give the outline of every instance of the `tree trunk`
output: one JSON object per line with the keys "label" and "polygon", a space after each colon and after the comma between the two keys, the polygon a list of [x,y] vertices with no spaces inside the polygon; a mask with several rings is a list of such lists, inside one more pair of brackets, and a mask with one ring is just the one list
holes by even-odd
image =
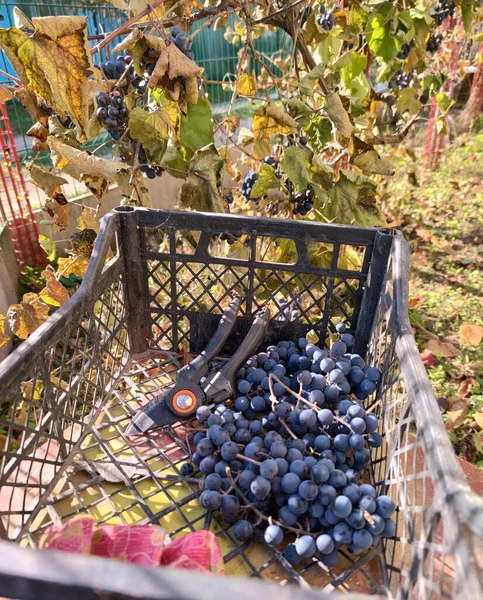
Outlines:
{"label": "tree trunk", "polygon": [[461,115],[459,122],[459,131],[462,132],[468,131],[470,127],[479,117],[483,109],[483,62],[480,62],[475,73],[469,98],[466,106]]}

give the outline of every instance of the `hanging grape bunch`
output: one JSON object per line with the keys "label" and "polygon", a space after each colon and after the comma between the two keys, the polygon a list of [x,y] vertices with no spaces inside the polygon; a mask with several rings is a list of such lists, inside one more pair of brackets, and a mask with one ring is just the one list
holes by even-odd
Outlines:
{"label": "hanging grape bunch", "polygon": [[336,7],[336,4],[331,11],[328,11],[326,6],[323,4],[319,4],[319,14],[316,18],[316,22],[326,31],[329,31],[333,29],[335,22],[333,12]]}
{"label": "hanging grape bunch", "polygon": [[435,53],[439,49],[443,39],[443,34],[439,33],[437,34],[431,34],[427,42],[426,49],[427,51],[431,53]]}
{"label": "hanging grape bunch", "polygon": [[445,0],[440,0],[434,7],[431,12],[431,17],[436,21],[437,25],[441,25],[448,17],[453,17],[455,10],[455,3],[451,1]]}
{"label": "hanging grape bunch", "polygon": [[97,96],[97,117],[104,127],[115,141],[119,140],[127,128],[129,113],[128,109],[123,99],[123,95],[120,90],[116,89],[109,93],[105,92],[100,92]]}
{"label": "hanging grape bunch", "polygon": [[177,46],[179,50],[185,54],[189,59],[194,60],[194,54],[191,48],[188,38],[183,30],[178,26],[173,26],[170,31],[169,41]]}
{"label": "hanging grape bunch", "polygon": [[221,404],[212,409],[204,405],[197,410],[197,418],[206,428],[193,436],[196,448],[191,461],[181,467],[181,473],[192,474],[199,470],[204,477],[199,501],[207,511],[219,511],[226,523],[235,523],[232,534],[241,542],[249,541],[259,531],[267,543],[280,547],[286,559],[293,565],[315,556],[330,568],[338,562],[338,549],[344,546],[353,554],[358,554],[377,544],[384,537],[394,537],[397,528],[391,518],[396,508],[392,498],[378,494],[370,483],[361,483],[370,459],[369,449],[382,445],[378,418],[359,403],[374,393],[381,378],[379,369],[367,365],[360,355],[349,352],[355,341],[352,334],[344,332],[345,324],[339,324],[340,339],[329,349],[322,349],[302,338],[295,342],[283,341],[250,358],[237,374],[237,396],[231,405]]}
{"label": "hanging grape bunch", "polygon": [[414,46],[414,40],[413,42],[412,40],[408,43],[403,44],[397,56],[398,59],[402,60],[406,60],[411,50]]}
{"label": "hanging grape bunch", "polygon": [[399,70],[391,79],[388,84],[391,89],[395,88],[402,89],[408,88],[414,76],[412,69],[409,73],[405,73],[403,70]]}
{"label": "hanging grape bunch", "polygon": [[114,80],[120,80],[126,71],[129,79],[131,80],[134,75],[134,71],[132,65],[132,56],[118,56],[113,59],[101,64],[101,69],[107,79]]}

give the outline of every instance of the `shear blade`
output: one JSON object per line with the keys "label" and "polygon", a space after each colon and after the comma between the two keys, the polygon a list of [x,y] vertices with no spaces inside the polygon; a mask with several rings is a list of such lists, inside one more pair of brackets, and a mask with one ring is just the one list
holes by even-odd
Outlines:
{"label": "shear blade", "polygon": [[137,412],[128,426],[124,432],[126,436],[130,436],[139,434],[143,433],[156,426],[156,425],[153,419],[147,415],[145,411],[142,410]]}

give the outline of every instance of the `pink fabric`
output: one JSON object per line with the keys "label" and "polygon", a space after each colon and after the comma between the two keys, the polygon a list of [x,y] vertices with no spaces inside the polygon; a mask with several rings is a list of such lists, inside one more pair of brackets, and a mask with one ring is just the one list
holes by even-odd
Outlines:
{"label": "pink fabric", "polygon": [[166,535],[163,528],[153,525],[106,525],[95,529],[94,519],[80,517],[72,520],[61,526],[50,526],[42,538],[39,545],[41,549],[51,549],[74,553],[89,554],[123,561],[145,566],[169,565],[175,568],[211,573],[224,574],[223,560],[216,536],[208,531],[190,533],[175,540],[171,544],[165,545]]}

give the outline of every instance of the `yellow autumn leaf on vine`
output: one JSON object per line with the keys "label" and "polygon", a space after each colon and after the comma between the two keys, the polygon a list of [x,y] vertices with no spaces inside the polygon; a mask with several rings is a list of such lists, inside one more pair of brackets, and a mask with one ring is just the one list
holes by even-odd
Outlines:
{"label": "yellow autumn leaf on vine", "polygon": [[43,303],[40,297],[36,294],[31,292],[24,295],[21,303],[11,305],[7,313],[8,322],[13,333],[22,339],[25,339],[39,327],[43,323],[48,319],[49,313],[49,307]]}
{"label": "yellow autumn leaf on vine", "polygon": [[6,345],[10,342],[10,336],[6,333],[5,328],[6,318],[4,315],[0,315],[0,347],[2,347]]}
{"label": "yellow autumn leaf on vine", "polygon": [[46,279],[46,287],[40,292],[40,296],[45,303],[52,306],[59,307],[69,300],[70,296],[67,290],[56,278],[54,269],[49,265],[42,273],[42,277]]}
{"label": "yellow autumn leaf on vine", "polygon": [[27,88],[43,99],[64,119],[68,114],[83,134],[89,119],[89,95],[90,85],[88,80],[92,65],[87,43],[87,17],[57,16],[31,19],[35,28],[33,35],[28,34],[14,27],[0,30],[0,45],[4,50],[22,82]]}
{"label": "yellow autumn leaf on vine", "polygon": [[38,380],[34,384],[32,380],[22,382],[20,386],[21,388],[22,394],[26,400],[32,400],[37,401],[42,399],[42,394],[44,389],[44,385],[42,381]]}
{"label": "yellow autumn leaf on vine", "polygon": [[99,223],[95,216],[95,211],[86,207],[84,207],[82,211],[81,215],[78,219],[77,224],[78,228],[82,230],[85,229],[91,229],[98,233],[99,229]]}
{"label": "yellow autumn leaf on vine", "polygon": [[88,266],[89,260],[88,258],[81,256],[73,257],[66,258],[61,256],[58,261],[58,270],[59,274],[63,276],[68,278],[72,273],[80,277],[84,277]]}
{"label": "yellow autumn leaf on vine", "polygon": [[260,107],[254,114],[253,121],[253,133],[255,140],[253,148],[253,154],[255,158],[262,158],[270,152],[270,137],[276,135],[285,135],[297,133],[297,122],[279,106],[270,102],[265,106]]}
{"label": "yellow autumn leaf on vine", "polygon": [[251,74],[242,74],[237,80],[236,90],[239,95],[251,97],[256,96],[257,92],[256,80],[255,73],[252,72]]}

